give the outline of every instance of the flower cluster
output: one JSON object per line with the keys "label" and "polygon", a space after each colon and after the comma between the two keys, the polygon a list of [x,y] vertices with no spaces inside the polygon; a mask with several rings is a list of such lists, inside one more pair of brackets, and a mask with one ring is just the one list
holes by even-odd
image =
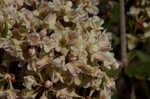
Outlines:
{"label": "flower cluster", "polygon": [[[20,82],[23,87],[21,89],[13,87],[14,82],[22,78],[13,77],[16,80],[6,79],[5,75],[12,75],[7,72],[2,72],[0,76],[4,80],[8,81],[11,87],[3,88],[2,86],[0,96],[5,97],[3,96],[10,97],[10,99],[14,99],[14,97],[21,97],[24,99],[36,99],[36,97],[41,97],[41,99],[49,99],[53,93],[54,96],[59,99],[63,99],[84,98],[85,96],[78,92],[79,88],[90,89],[90,93],[86,96],[96,97],[96,99],[110,99],[112,93],[111,90],[115,88],[115,84],[114,79],[107,76],[106,71],[110,69],[116,69],[119,65],[115,59],[113,53],[110,51],[112,50],[110,40],[105,30],[101,25],[105,22],[100,18],[97,15],[99,11],[97,7],[99,0],[35,0],[0,0],[0,49],[3,49],[6,55],[2,55],[2,61],[1,65],[9,69],[9,66],[7,65],[13,61],[18,61],[18,67],[23,68],[23,72],[20,72],[22,76],[23,82]],[[92,94],[96,92],[98,93],[97,97]]]}
{"label": "flower cluster", "polygon": [[130,16],[132,18],[133,22],[132,22],[135,26],[135,28],[133,32],[140,32],[141,34],[139,35],[135,34],[137,35],[131,34],[127,34],[128,40],[128,46],[129,50],[134,50],[132,49],[136,48],[136,47],[139,42],[145,42],[148,38],[149,40],[150,34],[150,28],[149,30],[150,24],[150,20],[149,22],[150,16],[150,1],[146,0],[141,0],[143,1],[138,1],[134,4],[136,5],[132,5],[129,10],[128,12],[128,16]]}

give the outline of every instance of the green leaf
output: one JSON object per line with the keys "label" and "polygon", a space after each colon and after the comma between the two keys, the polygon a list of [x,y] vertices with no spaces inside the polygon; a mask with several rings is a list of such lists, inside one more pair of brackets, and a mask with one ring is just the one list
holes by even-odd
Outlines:
{"label": "green leaf", "polygon": [[113,94],[111,98],[112,99],[121,99],[118,94]]}
{"label": "green leaf", "polygon": [[103,76],[100,86],[100,88],[103,88],[103,83],[104,85],[105,78]]}
{"label": "green leaf", "polygon": [[51,96],[55,96],[55,93],[54,92],[50,92],[49,95]]}
{"label": "green leaf", "polygon": [[116,36],[115,38],[114,36],[114,45],[116,46],[120,44],[120,38]]}
{"label": "green leaf", "polygon": [[150,61],[148,62],[142,62],[138,61],[140,62],[135,62],[129,65],[125,70],[126,75],[127,75],[132,78],[133,77],[134,77],[140,80],[149,80],[150,76]]}
{"label": "green leaf", "polygon": [[121,70],[120,68],[118,69],[111,69],[107,71],[106,70],[106,74],[110,77],[112,77],[117,78]]}
{"label": "green leaf", "polygon": [[133,31],[134,33],[135,25],[136,21],[134,17],[133,19],[129,19],[129,27],[130,31]]}
{"label": "green leaf", "polygon": [[141,61],[145,62],[149,62],[150,60],[150,56],[145,53],[142,51],[136,51],[137,56]]}
{"label": "green leaf", "polygon": [[120,19],[118,7],[116,7],[112,9],[112,16],[110,20],[110,23],[114,25],[118,25],[120,23]]}
{"label": "green leaf", "polygon": [[128,60],[131,61],[136,57],[136,50],[132,50],[134,51],[130,51],[128,54]]}
{"label": "green leaf", "polygon": [[8,25],[6,24],[5,23],[4,28],[2,33],[2,37],[6,38],[8,33]]}

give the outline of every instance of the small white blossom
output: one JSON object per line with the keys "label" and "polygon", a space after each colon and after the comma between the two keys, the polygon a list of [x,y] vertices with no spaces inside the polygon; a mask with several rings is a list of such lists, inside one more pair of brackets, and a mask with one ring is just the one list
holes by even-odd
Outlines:
{"label": "small white blossom", "polygon": [[38,83],[34,80],[36,79],[32,76],[30,74],[29,76],[25,76],[24,79],[24,85],[27,89],[31,90],[33,86],[34,86]]}

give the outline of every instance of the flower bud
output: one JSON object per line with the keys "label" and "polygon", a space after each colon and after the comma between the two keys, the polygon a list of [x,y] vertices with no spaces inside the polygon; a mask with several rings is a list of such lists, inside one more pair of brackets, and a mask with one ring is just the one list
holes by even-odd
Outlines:
{"label": "flower bud", "polygon": [[71,8],[73,5],[71,1],[67,1],[66,4],[67,7]]}
{"label": "flower bud", "polygon": [[44,29],[39,32],[41,33],[39,33],[41,38],[45,37],[47,35],[47,31],[48,30]]}
{"label": "flower bud", "polygon": [[30,48],[29,50],[29,54],[30,56],[34,56],[36,52],[35,48]]}
{"label": "flower bud", "polygon": [[54,84],[50,81],[48,79],[45,83],[45,87],[48,88],[52,87],[53,85]]}

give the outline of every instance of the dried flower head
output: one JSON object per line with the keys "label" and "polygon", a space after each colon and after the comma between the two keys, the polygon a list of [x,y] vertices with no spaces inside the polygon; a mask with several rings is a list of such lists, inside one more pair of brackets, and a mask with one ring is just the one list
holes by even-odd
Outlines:
{"label": "dried flower head", "polygon": [[[19,75],[15,75],[17,79],[19,84],[25,86],[21,89],[17,89],[20,91],[22,97],[26,99],[34,99],[38,98],[45,99],[49,98],[49,92],[53,93],[50,99],[54,97],[58,99],[74,99],[74,97],[84,99],[83,94],[77,93],[78,88],[81,87],[85,89],[88,88],[90,89],[90,97],[95,91],[99,92],[98,96],[92,96],[97,99],[100,97],[106,97],[109,99],[112,93],[111,88],[115,88],[114,78],[106,76],[106,71],[110,69],[116,69],[119,65],[111,51],[112,50],[110,40],[110,38],[102,26],[104,20],[97,16],[99,11],[97,6],[100,0],[1,0],[0,3],[0,48],[7,52],[7,55],[2,55],[3,58],[2,61],[6,66],[4,67],[9,67],[9,65],[12,61],[18,62],[16,68],[20,64],[21,72],[17,72]],[[5,79],[8,80],[14,80],[15,78],[9,74],[6,74]],[[24,82],[19,82],[23,75]],[[1,24],[5,25],[5,27],[1,29]],[[10,57],[14,57],[11,60]],[[5,87],[3,90],[6,91]]]}

